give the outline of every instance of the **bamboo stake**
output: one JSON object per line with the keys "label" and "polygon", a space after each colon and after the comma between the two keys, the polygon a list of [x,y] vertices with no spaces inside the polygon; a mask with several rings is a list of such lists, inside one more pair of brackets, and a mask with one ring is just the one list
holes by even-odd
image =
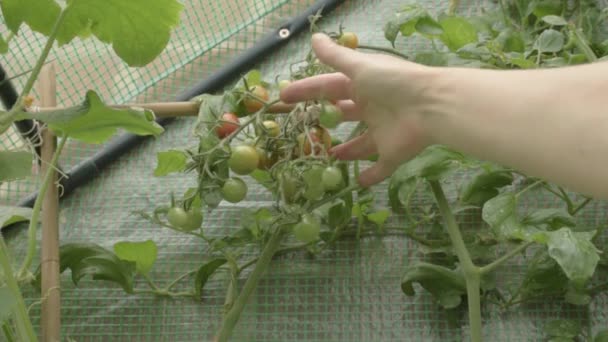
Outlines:
{"label": "bamboo stake", "polygon": [[[41,334],[43,342],[60,342],[60,285],[59,238],[59,224],[58,220],[59,200],[58,189],[55,185],[57,177],[56,171],[42,203],[42,237],[41,260],[41,295],[42,299],[41,310]],[[38,85],[41,104],[45,106],[56,106],[56,78],[54,63],[49,63],[41,71]],[[43,161],[42,166],[42,174],[46,173],[57,146],[57,140],[51,131],[46,129],[41,132],[42,136],[41,157]]]}
{"label": "bamboo stake", "polygon": [[[111,105],[112,108],[120,109],[136,107],[147,109],[155,113],[157,118],[179,117],[192,116],[197,116],[200,107],[198,103],[185,101],[187,102],[170,102],[148,103],[136,103],[120,105]],[[268,113],[280,114],[281,113],[288,113],[294,109],[293,105],[282,103],[278,103],[269,107]],[[58,107],[45,105],[43,103],[44,107],[38,108],[41,112],[57,110],[63,109]]]}

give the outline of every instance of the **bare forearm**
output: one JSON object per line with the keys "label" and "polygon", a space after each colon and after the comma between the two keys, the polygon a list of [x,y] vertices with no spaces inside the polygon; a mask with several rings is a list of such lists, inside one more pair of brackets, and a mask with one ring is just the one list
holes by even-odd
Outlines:
{"label": "bare forearm", "polygon": [[434,142],[447,145],[476,157],[518,169],[532,176],[536,176],[562,185],[572,190],[581,192],[595,197],[608,199],[608,98],[605,94],[608,89],[608,63],[597,64],[549,70],[521,71],[499,71],[460,69],[445,69],[441,73],[443,78],[439,96],[444,108],[438,112],[447,114],[431,115],[427,123]]}

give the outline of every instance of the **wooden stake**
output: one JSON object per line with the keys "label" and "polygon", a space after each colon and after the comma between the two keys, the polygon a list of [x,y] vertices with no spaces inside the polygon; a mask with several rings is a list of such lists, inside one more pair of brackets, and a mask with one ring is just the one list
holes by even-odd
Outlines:
{"label": "wooden stake", "polygon": [[[119,105],[113,105],[110,107],[119,109],[133,107],[137,107],[147,109],[153,111],[158,119],[159,118],[193,116],[198,116],[199,104],[194,102],[185,102],[138,103]],[[277,114],[282,113],[288,113],[294,109],[293,105],[282,103],[278,103],[269,107],[268,112]],[[43,107],[38,109],[42,111],[60,110],[61,108],[53,106],[45,105],[43,103]]]}
{"label": "wooden stake", "polygon": [[[55,184],[58,174],[53,170],[52,183],[48,188],[42,206],[42,237],[41,260],[41,295],[42,299],[41,308],[41,334],[43,342],[59,342],[61,325],[60,320],[60,282],[59,241],[59,224],[58,220],[59,200],[58,188]],[[43,106],[56,106],[56,78],[54,63],[49,63],[41,71],[38,85],[40,96],[40,101]],[[46,173],[57,146],[57,139],[50,130],[42,130],[42,136],[41,157],[43,161],[41,170],[42,174]]]}

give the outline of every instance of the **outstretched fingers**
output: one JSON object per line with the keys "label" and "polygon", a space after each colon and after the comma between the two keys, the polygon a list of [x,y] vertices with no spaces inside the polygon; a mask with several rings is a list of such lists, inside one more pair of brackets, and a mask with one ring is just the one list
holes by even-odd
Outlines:
{"label": "outstretched fingers", "polygon": [[351,80],[343,74],[339,73],[333,73],[331,74],[324,74],[296,81],[291,84],[280,93],[280,99],[286,103],[293,103],[319,99],[328,100],[341,100],[351,98]]}

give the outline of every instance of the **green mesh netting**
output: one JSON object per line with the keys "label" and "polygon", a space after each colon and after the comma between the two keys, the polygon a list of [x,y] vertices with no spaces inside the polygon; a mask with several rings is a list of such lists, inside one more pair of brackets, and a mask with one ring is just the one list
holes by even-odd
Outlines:
{"label": "green mesh netting", "polygon": [[[467,341],[466,315],[463,311],[461,327],[449,327],[445,314],[424,291],[412,299],[401,292],[400,281],[404,266],[418,257],[414,244],[403,237],[389,237],[340,242],[337,247],[313,259],[302,253],[276,259],[263,279],[242,316],[233,341]],[[186,1],[180,28],[176,31],[166,51],[149,66],[139,69],[128,68],[113,55],[110,48],[90,41],[74,43],[52,53],[50,58],[57,61],[59,106],[79,103],[87,87],[96,90],[107,102],[165,101],[209,75],[248,48],[279,23],[312,5],[314,0],[238,0],[218,1]],[[152,177],[157,152],[191,143],[190,130],[195,119],[185,118],[174,121],[160,138],[146,142],[118,159],[98,177],[61,201],[61,242],[93,242],[109,247],[121,240],[139,241],[151,238],[159,245],[159,256],[151,276],[161,284],[199,265],[203,248],[198,240],[154,226],[132,214],[134,210],[153,210],[158,203],[167,203],[170,190],[180,194],[195,181],[181,176]],[[85,280],[76,289],[67,273],[62,276],[62,337],[82,341],[207,341],[219,325],[226,285],[221,278],[212,280],[206,287],[203,301],[156,299],[146,295],[128,296],[114,286]],[[557,318],[570,318],[592,327],[593,332],[608,328],[608,297],[604,295],[596,299],[588,311],[564,304],[546,303],[530,304],[505,312],[484,307],[484,334],[488,341],[541,341],[543,324]],[[359,0],[346,2],[322,21],[321,27],[335,31],[340,23],[358,33],[362,43],[387,46],[382,31],[383,24],[397,8],[414,1],[396,0]],[[244,207],[257,207],[269,204],[271,195],[250,183],[251,190],[246,202],[235,205],[224,205],[204,219],[210,237],[239,229],[238,217]],[[12,43],[12,51],[0,61],[11,76],[31,68],[43,42],[37,35],[23,34]],[[259,64],[266,78],[288,72],[290,64],[303,58],[308,49],[308,35],[302,35]],[[67,169],[90,156],[101,147],[69,142],[60,163]],[[36,182],[24,181],[0,187],[0,203],[14,204],[35,189]],[[9,247],[18,260],[25,254],[25,229],[16,229],[7,234]],[[596,202],[580,215],[589,223],[596,224],[607,220],[607,203]],[[532,208],[558,205],[553,199],[530,192],[522,206]],[[25,293],[37,329],[39,321],[38,293],[28,288]],[[15,131],[1,137],[1,148],[24,148]],[[400,41],[398,48],[407,51],[429,47],[415,40]],[[501,276],[505,282],[520,271],[515,262],[503,269]],[[422,2],[430,10],[445,9],[447,0]],[[379,185],[376,189],[381,206],[386,204],[386,188]],[[463,1],[460,11],[465,11],[478,1]],[[25,80],[22,76],[13,82],[19,90]],[[351,127],[344,124],[340,132],[343,139]],[[464,217],[465,226],[478,224]],[[401,217],[393,217],[391,224],[399,224]]]}

